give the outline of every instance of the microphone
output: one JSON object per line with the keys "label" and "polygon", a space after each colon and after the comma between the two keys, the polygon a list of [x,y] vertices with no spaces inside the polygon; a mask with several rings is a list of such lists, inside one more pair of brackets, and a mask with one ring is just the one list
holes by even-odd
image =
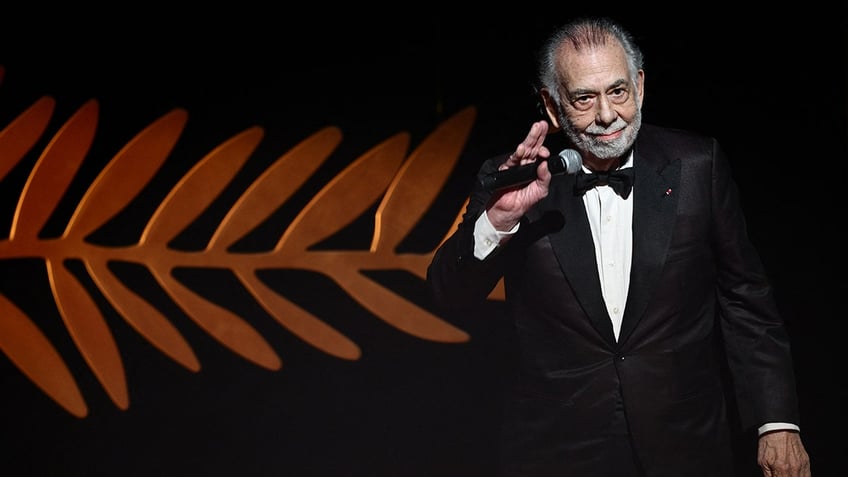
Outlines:
{"label": "microphone", "polygon": [[[536,179],[537,175],[536,170],[540,163],[538,160],[537,162],[511,167],[507,169],[494,172],[485,176],[480,180],[480,184],[483,189],[491,191],[522,185],[531,182]],[[561,173],[573,174],[581,170],[582,164],[582,159],[578,151],[571,149],[563,149],[556,158],[547,158],[548,168],[552,175],[563,174]]]}

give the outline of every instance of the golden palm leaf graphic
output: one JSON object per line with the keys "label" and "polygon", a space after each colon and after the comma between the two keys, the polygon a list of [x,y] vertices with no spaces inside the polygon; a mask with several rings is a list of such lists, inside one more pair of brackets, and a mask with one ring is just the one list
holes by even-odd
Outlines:
{"label": "golden palm leaf graphic", "polygon": [[[99,104],[93,99],[80,107],[50,139],[29,174],[16,206],[8,240],[0,240],[0,260],[37,257],[45,262],[53,298],[71,339],[114,404],[122,410],[130,407],[126,377],[118,346],[93,296],[64,264],[68,259],[81,262],[103,296],[135,331],[175,362],[196,373],[201,367],[195,352],[168,317],[112,273],[110,263],[142,264],[189,318],[224,347],[266,370],[279,370],[283,363],[272,347],[246,319],[185,286],[172,275],[176,268],[229,269],[256,301],[279,324],[310,345],[330,355],[356,361],[362,353],[356,343],[266,285],[256,274],[261,270],[292,268],[317,272],[328,277],[376,317],[403,332],[429,341],[461,343],[469,339],[467,333],[367,278],[363,271],[392,269],[405,270],[423,279],[432,254],[398,254],[394,249],[428,210],[453,168],[468,137],[476,114],[472,107],[462,111],[440,125],[409,155],[410,134],[398,132],[350,163],[317,193],[290,223],[270,252],[240,253],[230,251],[231,246],[262,223],[302,186],[343,140],[340,130],[332,126],[319,130],[279,157],[250,185],[226,213],[204,250],[188,252],[170,248],[167,244],[196,219],[224,189],[262,141],[264,129],[251,127],[219,144],[183,176],[158,205],[135,245],[118,247],[92,244],[85,238],[112,219],[137,196],[165,162],[181,136],[188,117],[186,110],[174,109],[148,125],[117,153],[89,186],[59,238],[39,238],[39,234],[67,190],[92,145],[99,118]],[[0,349],[22,373],[59,405],[74,416],[87,417],[88,406],[63,357],[34,322],[6,296],[0,295]],[[54,112],[55,100],[43,96],[0,131],[0,180],[7,175],[42,137]],[[311,246],[342,229],[379,201],[373,238],[369,251],[309,250]]]}

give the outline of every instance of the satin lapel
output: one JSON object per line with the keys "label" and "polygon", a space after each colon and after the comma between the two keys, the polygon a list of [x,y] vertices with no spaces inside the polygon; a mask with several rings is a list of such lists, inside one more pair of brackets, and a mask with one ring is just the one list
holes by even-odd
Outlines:
{"label": "satin lapel", "polygon": [[619,343],[624,344],[643,315],[660,275],[665,262],[672,233],[676,222],[678,197],[677,191],[680,181],[681,164],[679,158],[668,162],[656,160],[651,154],[639,155],[639,148],[634,159],[635,175],[633,193],[633,257],[627,303],[620,332]]}
{"label": "satin lapel", "polygon": [[549,236],[552,248],[563,272],[573,291],[593,325],[606,340],[613,344],[615,340],[611,324],[602,295],[591,231],[582,198],[574,195],[573,188],[575,179],[573,175],[560,176],[553,184],[547,200],[547,206],[560,211],[564,214],[565,223],[561,230]]}

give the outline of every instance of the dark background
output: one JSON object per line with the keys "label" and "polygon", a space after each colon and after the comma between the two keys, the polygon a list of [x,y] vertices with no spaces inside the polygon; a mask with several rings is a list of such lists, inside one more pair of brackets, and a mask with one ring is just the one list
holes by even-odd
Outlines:
{"label": "dark background", "polygon": [[[481,11],[468,14],[421,2],[384,8],[309,6],[288,11],[239,3],[217,10],[178,11],[172,6],[129,5],[123,12],[35,9],[2,15],[0,61],[6,72],[0,88],[0,123],[3,127],[44,94],[57,99],[48,138],[89,98],[100,101],[100,124],[90,156],[44,235],[58,236],[84,189],[112,156],[140,130],[175,107],[188,110],[189,122],[177,146],[147,194],[101,238],[113,245],[134,243],[156,204],[194,163],[224,140],[255,124],[264,127],[266,136],[232,186],[232,198],[277,157],[320,128],[337,125],[345,135],[341,145],[302,190],[285,205],[268,229],[278,234],[315,192],[353,159],[396,132],[412,134],[412,148],[450,116],[470,106],[478,109],[474,128],[452,179],[407,246],[409,251],[429,252],[456,216],[479,163],[487,156],[512,149],[538,115],[531,85],[534,49],[552,26],[579,13],[605,13],[619,18],[636,36],[646,55],[645,121],[696,130],[716,136],[732,158],[754,240],[772,276],[793,342],[802,410],[802,435],[812,457],[814,476],[835,476],[846,441],[838,435],[847,393],[839,350],[845,328],[845,222],[848,36],[845,16],[815,5],[742,14],[686,4],[648,14],[637,9],[546,9],[526,4],[534,12]],[[491,303],[491,317],[450,317],[473,338],[462,344],[433,343],[404,334],[382,323],[324,277],[293,269],[279,272],[293,284],[290,298],[343,331],[363,348],[362,359],[344,362],[312,348],[259,316],[254,324],[285,361],[281,371],[266,371],[229,352],[173,309],[168,314],[193,347],[204,368],[193,374],[171,361],[138,336],[115,312],[106,313],[127,370],[131,407],[120,411],[106,396],[70,340],[53,303],[41,260],[6,260],[0,290],[36,320],[70,365],[91,411],[83,420],[69,415],[27,380],[7,358],[0,359],[0,475],[21,476],[270,476],[490,476],[493,472],[501,384],[509,370],[509,329],[498,303]],[[0,184],[0,222],[8,231],[16,199],[39,150]],[[335,240],[336,248],[368,248],[372,215],[355,224]],[[426,303],[427,291],[421,280],[389,273],[380,278],[405,295]],[[739,467],[755,476],[753,437],[738,433]],[[198,222],[180,246],[202,249],[215,224]],[[195,283],[213,293],[226,292],[227,276],[207,274]]]}

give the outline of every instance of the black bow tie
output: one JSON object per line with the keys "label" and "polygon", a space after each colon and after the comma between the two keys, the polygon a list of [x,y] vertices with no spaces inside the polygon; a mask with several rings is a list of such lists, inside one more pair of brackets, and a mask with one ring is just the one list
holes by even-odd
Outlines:
{"label": "black bow tie", "polygon": [[582,170],[577,173],[574,190],[576,195],[583,195],[587,190],[599,185],[609,185],[619,195],[626,200],[631,191],[633,182],[633,167],[609,171],[586,173]]}

